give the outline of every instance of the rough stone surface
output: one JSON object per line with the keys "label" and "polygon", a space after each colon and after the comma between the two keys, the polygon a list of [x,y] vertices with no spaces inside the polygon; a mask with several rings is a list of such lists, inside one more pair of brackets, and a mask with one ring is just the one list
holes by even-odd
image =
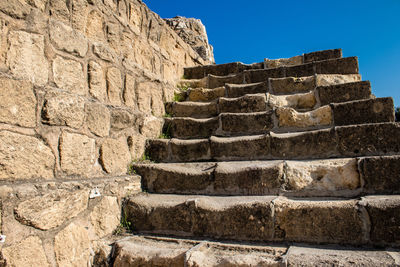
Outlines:
{"label": "rough stone surface", "polygon": [[269,140],[268,136],[262,135],[257,135],[255,136],[250,136],[234,137],[224,138],[212,137],[210,138],[212,158],[218,160],[233,160],[238,159],[242,160],[247,159],[262,159],[268,157],[270,152],[269,145]]}
{"label": "rough stone surface", "polygon": [[272,109],[278,107],[290,107],[296,109],[306,109],[308,110],[313,108],[316,104],[316,100],[315,96],[313,92],[309,92],[311,93],[298,94],[288,95],[275,95],[269,94],[267,95],[268,101],[268,106]]}
{"label": "rough stone surface", "polygon": [[301,77],[295,78],[297,77],[279,78],[273,78],[269,79],[270,86],[271,90],[271,92],[278,95],[281,94],[289,94],[307,92],[313,90],[315,86],[315,78],[314,76],[311,76],[307,77]]}
{"label": "rough stone surface", "polygon": [[100,157],[101,163],[103,167],[107,173],[111,173],[117,175],[121,175],[126,174],[128,169],[128,165],[131,160],[129,151],[128,146],[125,140],[106,139],[101,146],[100,153]]}
{"label": "rough stone surface", "polygon": [[89,175],[92,170],[93,166],[95,162],[95,140],[88,137],[84,135],[79,134],[71,133],[65,131],[61,134],[59,147],[60,153],[60,159],[61,169],[68,175],[81,175],[85,176]]}
{"label": "rough stone surface", "polygon": [[42,141],[36,138],[7,131],[0,131],[0,164],[3,168],[0,168],[0,179],[22,179],[41,178],[48,179],[53,178],[54,174],[53,171],[55,162],[55,158],[50,148],[45,145]]}
{"label": "rough stone surface", "polygon": [[236,84],[243,84],[244,82],[244,78],[243,73],[239,73],[237,74],[230,75],[224,76],[217,76],[209,74],[208,77],[208,88],[213,89],[213,88],[217,88],[223,86],[227,83]]}
{"label": "rough stone surface", "polygon": [[363,198],[362,202],[366,207],[370,219],[371,225],[370,240],[375,244],[391,244],[400,245],[400,230],[399,226],[400,222],[400,213],[398,212],[400,205],[400,198],[397,194],[393,196],[371,196]]}
{"label": "rough stone surface", "polygon": [[168,162],[169,158],[169,143],[170,141],[166,139],[150,139],[146,145],[146,150],[145,152],[148,157],[153,161],[158,162]]}
{"label": "rough stone surface", "polygon": [[21,31],[11,31],[9,34],[9,39],[10,47],[7,54],[7,65],[15,76],[29,80],[33,83],[41,86],[47,84],[49,73],[49,64],[44,54],[44,35],[29,33]]}
{"label": "rough stone surface", "polygon": [[191,89],[188,93],[188,100],[191,101],[199,102],[203,101],[209,101],[225,96],[225,88],[223,87],[218,87],[220,88],[208,89],[201,88]]}
{"label": "rough stone surface", "polygon": [[174,161],[181,162],[199,161],[206,160],[210,160],[211,158],[210,148],[210,144],[208,139],[200,139],[188,140],[172,139],[170,145],[171,153]]}
{"label": "rough stone surface", "polygon": [[332,103],[338,103],[350,101],[355,100],[367,99],[371,98],[371,87],[369,81],[355,82],[350,82],[350,81],[346,83],[330,85],[320,86],[316,88],[317,93],[318,93],[321,105],[326,105]]}
{"label": "rough stone surface", "polygon": [[361,176],[365,183],[364,187],[365,191],[370,193],[387,194],[400,194],[400,156],[385,156],[383,157],[372,157],[364,158],[360,159],[359,163]]}
{"label": "rough stone surface", "polygon": [[259,82],[261,83],[233,84],[225,84],[226,96],[231,98],[240,97],[247,94],[264,94],[268,92],[269,91],[267,82]]}
{"label": "rough stone surface", "polygon": [[83,98],[79,96],[70,94],[63,92],[58,92],[54,91],[47,94],[45,99],[45,103],[42,112],[42,117],[44,122],[51,125],[68,126],[74,128],[80,128],[84,121],[85,115],[85,111],[84,109],[85,103]]}
{"label": "rough stone surface", "polygon": [[94,43],[93,46],[93,52],[100,58],[106,61],[113,62],[117,56],[115,54],[111,49],[102,43],[98,42],[100,43]]}
{"label": "rough stone surface", "polygon": [[288,182],[286,190],[305,190],[309,191],[316,190],[333,192],[340,190],[353,190],[361,186],[361,182],[357,167],[358,167],[356,159],[329,159],[327,160],[301,161],[286,161],[286,178]]}
{"label": "rough stone surface", "polygon": [[343,84],[357,82],[361,81],[361,75],[359,74],[343,74],[345,75],[337,74],[317,74],[316,77],[315,84],[317,87],[322,86],[330,86]]}
{"label": "rough stone surface", "polygon": [[98,100],[102,102],[106,102],[107,96],[106,80],[104,74],[103,70],[100,64],[99,64],[94,61],[90,61],[88,66],[89,90],[90,94]]}
{"label": "rough stone surface", "polygon": [[332,116],[332,111],[330,106],[324,106],[319,108],[312,111],[306,112],[297,112],[294,108],[281,107],[276,110],[276,112],[279,122],[279,127],[294,127],[303,128],[310,127],[327,126],[331,125],[333,121]]}
{"label": "rough stone surface", "polygon": [[145,136],[149,138],[155,138],[159,137],[163,127],[164,121],[163,119],[153,116],[146,116],[144,119],[142,124],[140,128],[140,133]]}
{"label": "rough stone surface", "polygon": [[42,241],[36,236],[31,236],[18,243],[8,247],[2,248],[2,253],[3,257],[7,262],[7,266],[45,266],[43,267],[50,266],[47,260],[45,252],[43,248]]}
{"label": "rough stone surface", "polygon": [[186,102],[169,102],[166,106],[166,112],[174,117],[182,117],[203,118],[207,118],[212,117],[217,115],[217,103],[213,102],[206,103]]}
{"label": "rough stone surface", "polygon": [[394,106],[393,100],[390,96],[389,98],[379,98],[367,100],[360,100],[337,104],[332,104],[332,109],[334,120],[335,125],[349,125],[367,123],[393,122],[395,121]]}
{"label": "rough stone surface", "polygon": [[272,116],[273,112],[257,112],[253,113],[224,113],[220,114],[220,118],[221,132],[225,135],[233,135],[248,134],[246,135],[255,134],[260,134],[265,133],[272,129],[274,125]]}
{"label": "rough stone surface", "polygon": [[111,112],[111,129],[115,131],[118,131],[135,126],[136,118],[132,115],[134,114],[130,113],[128,109],[112,109]]}
{"label": "rough stone surface", "polygon": [[206,138],[214,134],[219,126],[219,120],[217,116],[213,118],[205,119],[179,118],[166,118],[165,120],[164,131],[171,135],[171,137],[178,138],[187,138],[191,139],[198,138]]}
{"label": "rough stone surface", "polygon": [[54,241],[54,247],[56,258],[57,264],[60,266],[70,266],[76,267],[87,266],[88,264],[90,253],[90,243],[88,231],[85,227],[74,222],[70,224],[56,235]]}
{"label": "rough stone surface", "polygon": [[290,66],[303,64],[303,56],[293,56],[295,57],[287,58],[275,59],[271,59],[265,58],[264,60],[264,64],[265,68],[275,68],[285,66]]}
{"label": "rough stone surface", "polygon": [[53,62],[53,70],[54,80],[57,86],[62,89],[69,91],[71,93],[80,95],[84,96],[87,94],[87,90],[86,79],[83,70],[82,64],[77,61],[63,58],[58,55]]}
{"label": "rough stone surface", "polygon": [[395,266],[396,262],[387,251],[373,250],[369,250],[335,247],[325,247],[321,246],[317,247],[305,247],[291,246],[288,253],[287,262],[288,266],[298,267],[303,266],[353,266],[355,265],[372,267],[375,266]]}
{"label": "rough stone surface", "polygon": [[68,220],[76,216],[87,208],[89,196],[87,189],[73,192],[69,192],[64,190],[59,191],[50,193],[43,196],[39,196],[20,203],[14,212],[18,220],[24,224],[29,225],[42,230],[48,230],[59,226]]}
{"label": "rough stone surface", "polygon": [[123,84],[121,76],[121,72],[116,68],[112,67],[107,70],[107,90],[108,98],[111,104],[114,105],[120,106],[122,103],[122,94]]}
{"label": "rough stone surface", "polygon": [[265,94],[248,94],[241,97],[235,98],[220,98],[218,102],[218,108],[220,113],[225,113],[229,112],[234,113],[259,112],[266,111],[266,98]]}
{"label": "rough stone surface", "polygon": [[178,16],[170,19],[165,19],[166,23],[187,43],[206,61],[214,64],[214,59],[213,50],[212,46],[208,43],[208,39],[205,27],[199,19],[180,17],[182,16]]}
{"label": "rough stone surface", "polygon": [[107,107],[99,103],[87,103],[86,106],[86,115],[87,113],[86,121],[87,125],[91,132],[98,136],[103,137],[108,136],[109,134],[110,128],[111,114]]}
{"label": "rough stone surface", "polygon": [[49,26],[50,32],[50,38],[52,42],[56,45],[56,47],[69,53],[75,54],[81,57],[85,56],[88,50],[88,42],[84,36],[84,35],[68,26],[58,21],[54,20],[50,20]]}
{"label": "rough stone surface", "polygon": [[338,58],[342,58],[342,50],[340,49],[330,49],[332,50],[327,50],[317,51],[309,53],[306,53],[303,55],[305,63],[310,62],[325,60],[330,59]]}
{"label": "rough stone surface", "polygon": [[110,234],[119,226],[120,222],[120,207],[118,204],[117,197],[106,196],[101,199],[99,204],[97,204],[93,210],[90,215],[90,221],[94,228],[96,235],[100,238]]}
{"label": "rough stone surface", "polygon": [[27,81],[20,81],[2,77],[0,79],[0,122],[14,124],[25,127],[36,127],[36,105],[37,101],[33,91],[33,87],[31,83]]}
{"label": "rough stone surface", "polygon": [[282,240],[299,242],[332,243],[354,243],[359,244],[365,242],[363,239],[363,222],[360,215],[357,210],[356,201],[336,200],[289,200],[284,198],[280,198],[274,201],[275,207],[275,239]]}

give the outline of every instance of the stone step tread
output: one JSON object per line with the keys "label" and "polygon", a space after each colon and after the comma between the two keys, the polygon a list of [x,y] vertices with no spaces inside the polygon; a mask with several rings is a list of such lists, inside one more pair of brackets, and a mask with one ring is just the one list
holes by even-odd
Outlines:
{"label": "stone step tread", "polygon": [[[296,101],[299,106],[306,107],[306,101],[315,103],[305,97],[304,101],[297,99],[293,99],[292,103],[276,99],[270,100],[268,104],[273,110],[261,112],[233,113],[219,113],[217,117],[203,118],[179,117],[165,118],[164,131],[169,137],[186,139],[205,138],[212,136],[232,136],[258,134],[262,134],[270,132],[301,132],[307,130],[313,130],[335,126],[352,125],[372,123],[394,122],[395,118],[393,98],[377,98],[365,100],[358,100],[318,107],[310,111],[300,112],[290,106],[294,106]],[[261,106],[264,100],[261,98]],[[267,110],[265,103],[264,110]],[[250,100],[251,103],[257,103]]]}
{"label": "stone step tread", "polygon": [[272,132],[268,134],[232,137],[219,137],[213,136],[207,139],[194,139],[190,140],[176,139],[149,139],[146,152],[151,159],[158,162],[182,162],[220,160],[244,160],[267,159],[314,159],[344,157],[375,156],[395,154],[400,153],[400,123],[396,122],[376,123],[334,127],[320,130],[291,133],[276,133]]}
{"label": "stone step tread", "polygon": [[320,61],[335,58],[342,58],[342,49],[332,49],[330,50],[326,50],[307,53],[289,58],[285,59],[265,59],[263,63],[245,64],[238,62],[227,63],[223,64],[198,66],[194,67],[184,68],[184,75],[186,78],[199,79],[209,74],[218,75],[227,75],[233,73],[237,73],[249,69],[271,68],[283,66],[297,65],[299,64],[308,63],[316,61]]}
{"label": "stone step tread", "polygon": [[162,194],[139,194],[127,199],[124,209],[127,219],[134,227],[136,232],[202,238],[212,238],[220,240],[228,240],[270,242],[300,242],[318,244],[386,245],[400,246],[400,195],[378,195],[352,199],[332,198],[316,198],[300,199],[271,196],[223,196],[206,196]]}
{"label": "stone step tread", "polygon": [[147,192],[156,193],[218,195],[271,195],[271,194],[302,197],[319,196],[334,196],[351,197],[369,193],[380,194],[400,194],[400,156],[385,156],[381,157],[347,158],[300,161],[291,160],[207,162],[185,163],[133,164],[133,168],[142,178],[142,186]]}
{"label": "stone step tread", "polygon": [[295,245],[275,244],[265,244],[222,242],[203,240],[184,239],[156,236],[134,236],[122,238],[113,244],[114,251],[112,259],[114,266],[137,266],[141,265],[150,266],[181,266],[194,267],[200,266],[204,267],[229,266],[240,266],[244,267],[265,266],[322,266],[320,265],[350,266],[356,263],[360,266],[394,266],[399,264],[400,253],[398,249],[389,248],[385,249],[373,249],[369,247],[319,246],[316,247],[296,244]]}

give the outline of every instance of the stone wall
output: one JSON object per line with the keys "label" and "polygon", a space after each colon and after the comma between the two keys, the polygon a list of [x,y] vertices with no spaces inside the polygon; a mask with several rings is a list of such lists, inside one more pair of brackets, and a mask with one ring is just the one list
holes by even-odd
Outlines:
{"label": "stone wall", "polygon": [[[6,236],[5,242],[1,243],[3,260],[12,266],[84,266],[96,249],[96,241],[112,233],[119,224],[121,200],[127,194],[141,190],[137,176],[126,176],[130,162],[141,157],[144,151],[145,139],[159,136],[163,124],[164,102],[172,99],[176,83],[183,75],[183,67],[208,64],[159,17],[138,0],[0,0],[0,191],[2,215],[1,233]],[[89,194],[97,188],[101,196],[89,200]]]}

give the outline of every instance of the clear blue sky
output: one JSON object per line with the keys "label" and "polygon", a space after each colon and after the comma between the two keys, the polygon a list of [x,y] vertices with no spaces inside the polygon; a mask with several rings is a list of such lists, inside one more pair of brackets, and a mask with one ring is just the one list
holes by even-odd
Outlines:
{"label": "clear blue sky", "polygon": [[169,18],[177,15],[201,19],[207,30],[209,41],[214,48],[214,53],[217,64],[238,61],[246,63],[261,62],[266,57],[271,59],[289,57],[312,51],[336,48],[343,48],[343,56],[358,56],[360,69],[363,79],[371,81],[373,93],[378,97],[393,96],[396,106],[400,106],[400,0],[346,0],[327,1],[315,0],[292,0],[280,1],[258,0],[238,1],[230,0],[203,0],[199,1],[185,0],[144,0],[150,9],[157,13],[163,18]]}

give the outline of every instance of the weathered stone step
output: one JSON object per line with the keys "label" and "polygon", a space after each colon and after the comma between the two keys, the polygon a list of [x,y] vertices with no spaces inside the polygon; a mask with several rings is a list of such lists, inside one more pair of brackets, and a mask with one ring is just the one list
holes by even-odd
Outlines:
{"label": "weathered stone step", "polygon": [[221,76],[242,72],[249,69],[253,69],[274,68],[284,66],[290,66],[313,62],[342,57],[342,53],[341,49],[333,49],[331,50],[327,50],[319,51],[303,54],[303,55],[285,59],[274,59],[276,60],[265,59],[263,63],[256,63],[248,65],[240,62],[236,62],[223,64],[192,67],[184,69],[184,75],[186,79],[200,79],[207,76],[209,74]]}
{"label": "weathered stone step", "polygon": [[126,237],[118,241],[114,245],[112,260],[115,266],[163,266],[196,267],[239,266],[243,267],[266,266],[270,267],[287,266],[351,266],[355,265],[360,266],[395,266],[400,264],[399,260],[400,256],[399,250],[390,248],[386,249],[373,249],[369,247],[360,247],[322,246],[315,247],[302,245],[293,245],[289,246],[280,244],[243,244],[209,241],[172,238],[153,236],[135,236],[131,237]]}
{"label": "weathered stone step", "polygon": [[184,102],[166,102],[166,112],[174,117],[208,118],[218,115],[220,113],[236,113],[255,112],[259,112],[266,111],[266,94],[256,94],[252,95],[248,94],[237,98],[230,98],[220,97],[217,101],[209,102],[194,102],[190,101]]}
{"label": "weathered stone step", "polygon": [[[322,61],[317,61],[296,66],[282,67],[271,69],[248,70],[244,71],[244,77],[245,83],[254,83],[266,81],[270,78],[298,77],[310,76],[316,74],[358,74],[359,70],[358,65],[358,61],[357,57],[346,57],[348,58],[330,59]],[[231,83],[237,83],[236,81]]]}
{"label": "weathered stone step", "polygon": [[148,141],[147,150],[148,156],[153,160],[159,162],[184,162],[199,161],[222,160],[243,160],[266,159],[317,159],[339,157],[375,156],[400,153],[400,123],[377,123],[346,126],[340,126],[332,128],[319,130],[293,133],[273,133],[260,135],[231,137],[217,137],[213,136],[208,139],[183,140],[179,139],[156,139]]}
{"label": "weathered stone step", "polygon": [[127,219],[134,227],[136,232],[212,239],[268,242],[272,241],[299,242],[318,244],[322,243],[364,245],[363,244],[400,246],[400,195],[382,196],[369,196],[358,199],[320,198],[297,199],[282,197],[267,196],[235,197],[216,197],[183,195],[141,194],[127,199],[124,209]]}
{"label": "weathered stone step", "polygon": [[346,197],[367,194],[400,194],[400,156],[385,156],[381,157],[349,158],[300,161],[252,161],[185,163],[134,164],[133,168],[142,178],[143,189],[151,193],[195,194],[212,195],[261,195],[274,194],[303,197],[316,196],[339,196]]}
{"label": "weathered stone step", "polygon": [[[323,106],[307,112],[298,112],[295,108],[306,108],[311,109],[317,104],[313,94],[307,94],[291,95],[292,99],[272,96],[268,95],[268,106],[273,110],[261,112],[237,113],[220,113],[218,117],[214,117],[206,119],[200,119],[184,117],[166,118],[164,128],[166,135],[175,138],[189,139],[192,138],[207,138],[213,135],[218,136],[232,136],[258,134],[263,134],[271,131],[276,132],[296,132],[337,126],[370,123],[392,122],[395,120],[393,98],[381,98],[353,101]],[[256,110],[262,108],[263,99],[261,96],[259,103],[255,101],[245,101],[252,98],[241,98],[235,105],[241,107],[240,103],[244,103],[244,109],[251,109],[247,104],[261,104],[255,107]],[[222,108],[235,111],[234,101],[229,102],[222,99]],[[267,109],[264,103],[264,110]],[[197,103],[193,107],[198,107]],[[215,105],[213,109],[215,113]]]}
{"label": "weathered stone step", "polygon": [[371,98],[371,89],[369,81],[360,81],[360,75],[318,75],[306,77],[296,78],[291,77],[289,78],[269,79],[269,82],[265,82],[249,84],[225,84],[225,86],[212,89],[196,88],[188,90],[185,97],[188,101],[201,102],[213,101],[222,97],[231,98],[235,98],[243,96],[247,94],[264,94],[268,93],[279,98],[290,98],[297,94],[308,94],[312,92],[321,99],[321,104],[324,105],[332,103]]}

